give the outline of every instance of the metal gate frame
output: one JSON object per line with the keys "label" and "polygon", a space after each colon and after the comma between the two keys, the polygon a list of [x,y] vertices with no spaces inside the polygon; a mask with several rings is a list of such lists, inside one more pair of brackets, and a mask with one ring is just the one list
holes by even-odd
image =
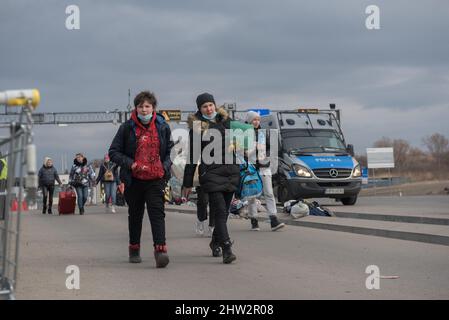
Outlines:
{"label": "metal gate frame", "polygon": [[[2,128],[9,127],[9,137],[0,140],[0,147],[7,149],[7,153],[1,156],[7,161],[8,169],[7,180],[0,180],[0,300],[11,300],[15,299],[14,293],[17,285],[20,231],[21,216],[22,214],[22,205],[25,198],[25,193],[24,188],[27,187],[27,191],[26,198],[32,202],[35,197],[37,187],[36,164],[36,153],[35,146],[32,142],[32,127],[33,121],[32,116],[33,106],[29,102],[28,105],[22,107],[18,121]],[[11,204],[18,205],[16,210],[12,211]],[[18,186],[18,191],[16,195],[15,190]]]}

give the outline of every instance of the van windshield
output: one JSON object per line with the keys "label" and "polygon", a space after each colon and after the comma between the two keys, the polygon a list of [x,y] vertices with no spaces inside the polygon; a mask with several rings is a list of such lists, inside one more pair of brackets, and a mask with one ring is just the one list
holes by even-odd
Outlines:
{"label": "van windshield", "polygon": [[281,130],[281,135],[283,143],[283,150],[287,152],[299,153],[306,152],[346,152],[345,144],[333,130],[314,130],[292,129]]}

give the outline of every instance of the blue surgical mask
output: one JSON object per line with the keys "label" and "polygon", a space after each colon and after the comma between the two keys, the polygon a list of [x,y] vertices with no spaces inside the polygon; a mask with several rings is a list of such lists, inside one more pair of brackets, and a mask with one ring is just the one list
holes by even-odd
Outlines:
{"label": "blue surgical mask", "polygon": [[217,113],[218,112],[214,112],[211,116],[206,116],[208,115],[203,114],[203,116],[205,119],[212,120],[216,117]]}
{"label": "blue surgical mask", "polygon": [[152,119],[152,115],[153,115],[151,112],[150,114],[144,115],[139,114],[137,115],[140,120],[144,123],[146,124],[147,123]]}

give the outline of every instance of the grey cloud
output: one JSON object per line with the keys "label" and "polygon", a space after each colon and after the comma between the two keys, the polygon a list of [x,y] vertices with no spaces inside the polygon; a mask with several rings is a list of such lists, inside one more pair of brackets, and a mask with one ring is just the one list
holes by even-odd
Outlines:
{"label": "grey cloud", "polygon": [[[27,1],[3,1],[0,13],[0,90],[35,86],[41,90],[42,103],[38,111],[99,111],[123,108],[128,104],[127,91],[130,87],[133,94],[143,89],[154,89],[162,105],[192,110],[196,94],[207,90],[214,93],[219,102],[237,102],[242,109],[259,105],[271,107],[294,107],[300,105],[318,105],[324,107],[333,101],[346,110],[352,110],[358,114],[344,119],[350,134],[357,138],[357,144],[364,147],[380,136],[404,132],[404,136],[414,136],[414,142],[434,128],[442,128],[443,134],[448,134],[443,118],[434,111],[448,104],[449,60],[449,44],[447,40],[449,6],[445,0],[420,2],[375,0],[351,1],[236,1],[77,1],[81,11],[81,30],[69,31],[65,29],[65,9],[72,1],[25,2]],[[428,112],[428,123],[421,123],[412,135],[405,133],[411,128],[403,123],[393,127],[389,121],[377,123],[378,130],[368,130],[363,134],[357,133],[358,118],[366,118],[374,112],[381,114],[387,110],[407,112],[418,118],[416,111]],[[381,31],[368,31],[365,27],[365,7],[372,4],[379,5],[381,12]],[[46,142],[59,128],[44,127],[35,136],[45,151],[53,147]],[[98,144],[106,144],[112,133],[80,126],[79,131],[97,132]],[[63,148],[63,144],[55,144],[53,148]]]}

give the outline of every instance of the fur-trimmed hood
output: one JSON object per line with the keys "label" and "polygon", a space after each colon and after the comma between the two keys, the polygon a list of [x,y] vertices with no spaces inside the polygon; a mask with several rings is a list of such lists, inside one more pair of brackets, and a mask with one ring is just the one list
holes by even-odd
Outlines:
{"label": "fur-trimmed hood", "polygon": [[[188,128],[192,130],[194,121],[201,121],[201,131],[204,132],[209,128],[211,121],[203,117],[200,111],[195,112],[197,113],[191,114],[189,115],[187,120]],[[226,121],[229,117],[229,115],[225,108],[221,107],[217,109],[217,114],[216,118],[215,118],[217,122],[221,122]]]}
{"label": "fur-trimmed hood", "polygon": [[87,157],[86,159],[84,156],[83,161],[82,163],[78,162],[76,158],[74,160],[74,165],[79,166],[83,166],[87,165]]}

